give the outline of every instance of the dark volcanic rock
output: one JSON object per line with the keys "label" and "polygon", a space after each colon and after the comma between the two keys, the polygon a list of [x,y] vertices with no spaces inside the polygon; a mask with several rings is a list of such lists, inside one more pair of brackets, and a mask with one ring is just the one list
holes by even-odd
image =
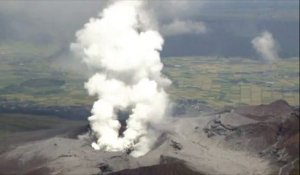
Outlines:
{"label": "dark volcanic rock", "polygon": [[180,159],[174,157],[162,155],[160,157],[160,164],[184,164],[184,161]]}
{"label": "dark volcanic rock", "polygon": [[[82,174],[143,175],[190,175],[213,174],[235,175],[240,174],[250,175],[255,174],[277,174],[282,175],[299,172],[299,109],[292,108],[285,101],[278,101],[268,105],[246,106],[233,109],[227,109],[204,114],[200,112],[198,116],[192,117],[168,118],[158,129],[162,128],[161,136],[157,138],[152,150],[145,155],[137,158],[131,156],[124,152],[110,152],[93,150],[90,145],[93,139],[90,134],[82,134],[89,130],[88,124],[84,124],[68,128],[22,133],[0,144],[0,174],[16,174],[22,172],[26,173],[45,174],[55,172],[60,172],[67,175]],[[18,160],[28,160],[28,165],[23,164]],[[22,146],[7,148],[8,144]],[[40,161],[30,161],[39,159],[35,156],[41,156]],[[7,150],[1,151],[1,146]],[[80,139],[75,138],[79,133]],[[16,169],[10,168],[14,164]]]}
{"label": "dark volcanic rock", "polygon": [[267,105],[250,106],[246,106],[240,107],[234,110],[235,112],[239,114],[255,120],[264,121],[270,118],[271,119],[283,117],[285,118],[286,117],[292,113],[294,112],[292,108],[286,101],[282,100],[279,100]]}
{"label": "dark volcanic rock", "polygon": [[218,119],[211,121],[204,130],[207,134],[208,137],[215,136],[222,136],[229,147],[239,150],[246,150],[257,153],[261,156],[286,165],[285,171],[287,171],[287,165],[290,165],[292,161],[299,158],[299,109],[294,109],[286,102],[282,100],[279,100],[267,105],[251,106],[245,106],[237,108],[228,113],[224,113],[219,115]]}
{"label": "dark volcanic rock", "polygon": [[171,146],[176,150],[181,150],[183,147],[181,144],[173,140],[171,140]]}
{"label": "dark volcanic rock", "polygon": [[201,173],[194,171],[190,169],[185,165],[181,163],[170,163],[166,164],[162,164],[145,167],[138,168],[134,169],[129,169],[120,171],[118,172],[108,174],[110,175],[202,175]]}
{"label": "dark volcanic rock", "polygon": [[105,163],[101,163],[100,165],[99,163],[99,169],[101,170],[102,174],[107,173],[111,173],[112,171],[112,167],[109,167],[111,166]]}

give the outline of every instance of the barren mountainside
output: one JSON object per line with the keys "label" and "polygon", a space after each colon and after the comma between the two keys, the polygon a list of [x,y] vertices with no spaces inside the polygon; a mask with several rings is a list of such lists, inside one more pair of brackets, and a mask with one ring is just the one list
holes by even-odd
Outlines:
{"label": "barren mountainside", "polygon": [[[85,123],[62,129],[51,129],[31,132],[22,136],[23,140],[16,142],[11,138],[3,141],[1,145],[2,150],[1,155],[0,171],[2,175],[26,174],[103,174],[124,175],[147,174],[168,174],[172,175],[197,174],[280,174],[299,173],[299,109],[289,106],[285,101],[279,100],[267,105],[247,106],[217,111],[212,109],[201,112],[201,106],[193,105],[193,115],[198,109],[199,115],[195,117],[190,117],[183,113],[175,118],[169,118],[157,127],[162,133],[151,151],[144,156],[135,159],[126,153],[118,152],[95,151],[90,147],[91,139],[87,134],[89,128]],[[185,106],[188,110],[192,110],[190,106]]]}

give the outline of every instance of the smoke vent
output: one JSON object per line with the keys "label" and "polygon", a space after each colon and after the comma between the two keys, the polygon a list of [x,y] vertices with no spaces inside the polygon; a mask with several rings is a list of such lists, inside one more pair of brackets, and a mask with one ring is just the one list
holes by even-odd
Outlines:
{"label": "smoke vent", "polygon": [[76,33],[77,38],[76,43],[71,44],[71,49],[80,56],[87,65],[97,71],[85,84],[85,87],[88,91],[89,95],[97,96],[98,100],[93,103],[92,114],[88,119],[92,130],[97,138],[92,144],[92,147],[97,150],[114,151],[125,151],[134,148],[130,155],[137,157],[146,154],[151,148],[158,136],[154,128],[148,126],[163,121],[168,103],[168,96],[163,89],[170,84],[170,80],[163,76],[161,72],[163,67],[160,58],[160,53],[164,41],[160,34],[147,24],[148,18],[144,8],[144,1],[118,1],[105,8],[99,17],[91,19],[88,23],[84,25],[84,28]]}
{"label": "smoke vent", "polygon": [[119,137],[124,137],[124,131],[126,130],[127,126],[126,122],[129,117],[132,113],[132,109],[127,109],[125,110],[118,110],[117,112],[117,116],[119,121],[121,125],[121,126],[119,130]]}

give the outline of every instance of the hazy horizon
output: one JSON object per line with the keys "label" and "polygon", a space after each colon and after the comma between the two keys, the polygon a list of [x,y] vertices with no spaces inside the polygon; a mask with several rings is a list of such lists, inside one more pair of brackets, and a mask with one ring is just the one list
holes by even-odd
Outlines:
{"label": "hazy horizon", "polygon": [[[149,1],[149,7],[157,21],[157,25],[165,39],[164,48],[162,52],[162,57],[175,56],[205,56],[238,57],[257,58],[258,56],[251,45],[251,40],[264,31],[269,31],[280,46],[278,55],[282,58],[299,57],[299,2],[294,0],[285,1],[281,0],[273,1],[268,0],[260,1],[247,0],[243,1],[234,1],[230,0],[216,1],[168,1]],[[0,44],[4,45],[7,43],[31,43],[34,45],[54,45],[60,48],[68,48],[70,42],[74,41],[75,37],[75,32],[79,29],[92,17],[96,17],[107,2],[90,0],[86,1],[20,1],[0,1]]]}

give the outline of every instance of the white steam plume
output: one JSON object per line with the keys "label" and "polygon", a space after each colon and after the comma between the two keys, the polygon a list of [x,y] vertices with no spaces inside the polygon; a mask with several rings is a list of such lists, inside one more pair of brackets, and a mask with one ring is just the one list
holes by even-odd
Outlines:
{"label": "white steam plume", "polygon": [[272,63],[279,58],[277,51],[278,49],[276,42],[273,37],[271,33],[267,31],[264,31],[261,35],[253,39],[251,42],[253,46],[257,53],[261,55],[262,58],[266,61],[270,63]]}
{"label": "white steam plume", "polygon": [[[92,145],[95,149],[99,149],[109,151],[124,151],[128,149],[133,149],[132,155],[137,157],[143,155],[149,151],[156,138],[156,131],[151,129],[151,125],[161,121],[164,117],[166,108],[168,104],[168,97],[163,88],[171,83],[170,81],[162,76],[161,71],[163,66],[160,60],[160,52],[162,48],[163,39],[159,33],[149,28],[148,20],[145,19],[146,23],[142,23],[147,15],[143,9],[144,5],[142,1],[117,1],[102,11],[98,18],[92,18],[81,30],[76,33],[77,41],[71,45],[71,49],[80,55],[85,63],[97,71],[89,80],[85,85],[89,95],[98,95],[98,100],[93,104],[92,114],[89,118],[91,127],[97,139]],[[117,110],[129,110],[130,114],[127,120],[127,127],[121,138],[119,135],[120,123],[117,118]]]}

